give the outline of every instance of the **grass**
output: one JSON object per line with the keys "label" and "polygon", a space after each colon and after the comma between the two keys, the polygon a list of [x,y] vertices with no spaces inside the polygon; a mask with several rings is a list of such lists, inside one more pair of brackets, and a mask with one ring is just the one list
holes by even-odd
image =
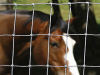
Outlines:
{"label": "grass", "polygon": [[[52,1],[50,0],[15,0],[15,3],[22,4],[26,4],[39,3],[46,3]],[[50,5],[44,5],[46,4],[42,5],[35,5],[34,9],[37,10],[50,14],[50,9],[51,9]],[[66,20],[68,19],[69,11],[69,6],[67,5],[60,5],[62,15],[65,21]],[[100,16],[99,12],[100,14],[99,8],[100,10],[100,5],[99,4],[97,5],[93,5],[94,11],[96,15],[96,19],[99,24],[100,22]],[[26,10],[32,10],[32,6],[18,6],[17,9]],[[59,0],[61,3],[61,1],[65,3],[66,2],[68,2],[68,0],[67,1],[65,0]],[[100,0],[91,0],[94,2],[100,2]]]}

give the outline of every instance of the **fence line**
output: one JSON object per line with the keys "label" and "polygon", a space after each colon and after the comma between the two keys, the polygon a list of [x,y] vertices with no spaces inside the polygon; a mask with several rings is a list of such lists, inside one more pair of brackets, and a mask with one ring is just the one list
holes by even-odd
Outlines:
{"label": "fence line", "polygon": [[77,4],[100,4],[100,3],[92,2],[68,2],[64,3],[35,3],[27,4],[23,4],[11,3],[2,3],[4,4],[0,3],[0,5],[20,5],[18,6],[22,5],[20,6],[26,5],[24,6],[30,5],[34,5],[32,4],[37,5],[41,5],[45,4],[52,5],[64,5]]}
{"label": "fence line", "polygon": [[[89,12],[89,4],[100,4],[100,3],[85,2],[75,2],[71,3],[69,2],[67,3],[39,3],[25,4],[15,4],[17,3],[9,4],[0,4],[1,5],[12,5],[16,6],[15,11],[14,27],[14,29],[13,34],[0,34],[0,36],[13,36],[13,45],[12,60],[12,64],[10,65],[0,65],[1,66],[5,66],[12,67],[11,74],[12,75],[13,75],[13,67],[28,67],[29,69],[29,75],[30,75],[30,68],[33,67],[38,67],[42,66],[47,68],[47,75],[48,75],[48,71],[49,67],[64,67],[66,72],[66,67],[83,67],[84,68],[83,71],[83,75],[86,75],[84,74],[85,72],[85,68],[88,67],[99,67],[100,69],[100,66],[91,66],[93,65],[90,66],[85,64],[86,60],[85,62],[86,52],[86,42],[87,36],[92,36],[100,38],[97,36],[100,36],[100,34],[88,34],[87,30],[88,24],[88,18],[89,14],[88,16]],[[50,36],[70,36],[71,35],[75,35],[76,36],[81,35],[79,36],[84,35],[85,36],[85,40],[84,53],[84,64],[83,65],[69,66],[65,66],[67,65],[63,66],[53,66],[49,65],[49,50],[50,38],[49,40]],[[44,4],[48,4],[51,5],[50,18],[49,33],[47,34],[33,34],[32,32],[33,28],[32,30],[33,26],[34,12],[34,7],[32,11],[33,11],[32,20],[31,34],[29,35],[16,35],[15,32],[16,18],[16,13],[17,9],[16,11],[17,7],[17,6],[30,5],[28,6],[32,5],[31,6],[38,5],[42,4],[40,5]],[[68,29],[65,30],[67,30],[67,34],[65,35],[55,35],[50,33],[51,22],[52,10],[52,5],[69,5],[70,7],[69,11],[70,10],[69,14]],[[71,4],[83,4],[84,3],[88,4],[87,18],[86,23],[86,33],[84,34],[69,34],[68,31],[69,33],[70,21],[71,8]],[[31,56],[32,52],[31,54],[32,42],[32,36],[37,36],[38,35],[48,35],[49,36],[48,39],[48,51],[47,64],[45,65],[31,65]],[[16,36],[31,36],[30,39],[30,54],[29,65],[28,66],[14,65],[13,61],[14,63],[14,37]],[[68,42],[66,45],[66,53],[67,51],[67,46]],[[64,74],[66,75],[66,73]]]}

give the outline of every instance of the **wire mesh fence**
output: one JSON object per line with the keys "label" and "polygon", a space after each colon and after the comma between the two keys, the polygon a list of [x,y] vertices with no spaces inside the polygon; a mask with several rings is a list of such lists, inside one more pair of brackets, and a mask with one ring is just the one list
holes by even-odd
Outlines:
{"label": "wire mesh fence", "polygon": [[[60,67],[65,68],[65,72],[64,74],[61,73],[61,75],[69,75],[71,74],[66,73],[67,72],[67,68],[76,67],[82,68],[82,72],[81,75],[98,75],[100,73],[95,71],[95,74],[91,73],[93,74],[88,73],[90,74],[87,74],[85,73],[87,69],[85,68],[100,68],[100,64],[99,66],[98,64],[94,66],[93,64],[91,65],[87,65],[86,62],[87,62],[86,60],[87,54],[86,56],[87,50],[87,40],[88,36],[91,36],[99,38],[100,34],[88,33],[88,26],[89,16],[90,4],[100,4],[100,3],[86,2],[71,2],[73,3],[67,2],[69,3],[40,3],[24,4],[15,4],[17,3],[11,4],[0,4],[1,6],[8,5],[13,5],[14,7],[14,13],[13,32],[12,34],[0,34],[0,37],[12,37],[12,48],[11,65],[7,64],[8,65],[4,64],[5,65],[0,64],[1,67],[11,67],[11,71],[10,75],[15,75],[13,74],[17,75],[13,72],[16,72],[13,70],[17,67],[18,68],[28,68],[24,71],[28,70],[26,71],[28,72],[27,75],[32,75],[31,73],[31,69],[34,68],[43,67],[47,68],[45,69],[46,73],[45,75],[49,75],[49,68],[58,67]],[[50,36],[66,36],[68,38],[70,36],[84,36],[84,43],[83,47],[84,45],[83,51],[84,51],[83,55],[84,55],[82,64],[78,64],[73,66],[74,65],[70,65],[70,66],[66,64],[64,65],[58,66],[52,65],[51,66],[49,62],[50,58]],[[53,6],[52,8],[53,5],[68,5],[69,7],[68,22],[68,27],[66,29],[67,34],[63,35],[61,35],[51,34],[51,28],[50,30],[52,21],[51,19],[53,11],[52,10]],[[87,13],[86,19],[85,23],[86,21],[85,33],[78,33],[74,34],[74,33],[71,34],[69,33],[70,27],[71,11],[72,13],[71,7],[72,5],[76,5],[79,4],[86,4],[87,6],[87,10],[86,14]],[[43,5],[46,4],[51,6],[49,17],[50,15],[49,20],[50,20],[48,32],[47,34],[35,34],[33,33],[34,23],[34,14],[35,16],[34,11],[35,13],[34,6],[37,5]],[[41,65],[37,64],[39,65],[34,65],[32,62],[32,44],[33,36],[48,36],[48,41],[47,39],[48,43],[47,43],[48,45],[47,58],[46,62],[47,60],[47,63],[43,65],[39,64]],[[17,9],[16,11],[17,7],[18,6],[32,6],[33,9],[32,10],[31,20],[32,22],[30,33],[27,35],[16,34],[16,23]],[[28,60],[29,64],[27,65],[22,65],[14,64],[15,50],[15,39],[16,41],[15,37],[28,37],[30,38],[30,42],[29,57],[29,62]],[[66,52],[67,54],[67,49],[68,43],[66,45]],[[73,74],[71,75],[76,75],[77,74]],[[59,59],[58,57],[57,59]],[[96,59],[95,57],[94,59]],[[94,61],[93,59],[92,61]],[[59,75],[58,73],[57,75]]]}

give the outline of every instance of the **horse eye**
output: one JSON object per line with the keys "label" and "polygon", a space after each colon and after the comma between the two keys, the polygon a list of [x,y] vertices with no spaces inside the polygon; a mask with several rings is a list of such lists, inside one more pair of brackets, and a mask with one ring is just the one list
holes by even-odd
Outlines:
{"label": "horse eye", "polygon": [[53,42],[50,44],[54,47],[58,47],[58,43],[54,42]]}

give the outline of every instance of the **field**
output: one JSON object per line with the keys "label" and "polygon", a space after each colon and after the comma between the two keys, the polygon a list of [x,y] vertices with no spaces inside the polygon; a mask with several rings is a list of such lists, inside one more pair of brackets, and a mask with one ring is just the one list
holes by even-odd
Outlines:
{"label": "field", "polygon": [[[14,0],[15,2],[16,3],[21,4],[25,4],[38,3],[46,3],[52,1],[50,0]],[[44,4],[42,5],[35,5],[34,9],[37,10],[50,14],[50,7],[51,9],[50,5],[46,5]],[[67,5],[60,5],[62,15],[65,21],[66,20],[68,19],[69,11],[69,6]],[[99,22],[100,24],[100,10],[99,10],[100,8],[100,4],[97,4],[98,5],[93,5],[94,11],[96,15],[97,22]],[[26,10],[32,10],[32,6],[18,6],[17,9]],[[59,2],[63,2],[64,3],[69,1],[67,0],[59,0]],[[99,2],[100,3],[100,0],[91,0],[94,2]]]}

